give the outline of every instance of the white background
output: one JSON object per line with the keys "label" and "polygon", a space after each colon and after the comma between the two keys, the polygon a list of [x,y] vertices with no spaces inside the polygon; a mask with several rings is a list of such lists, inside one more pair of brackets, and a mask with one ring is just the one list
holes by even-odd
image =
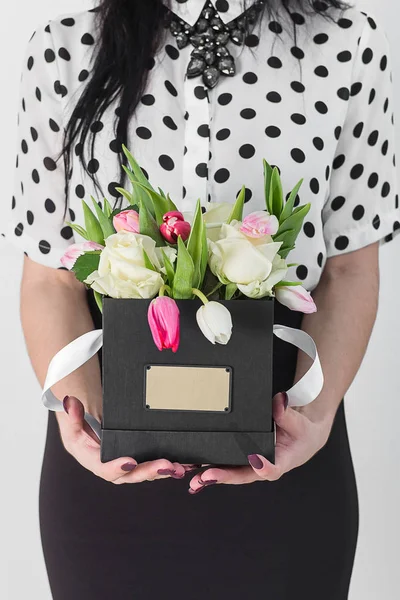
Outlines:
{"label": "white background", "polygon": [[[400,356],[398,340],[400,332],[398,300],[400,293],[397,256],[400,246],[397,240],[381,249],[381,297],[379,314],[368,352],[360,372],[347,397],[346,406],[352,450],[358,481],[361,523],[357,555],[350,596],[350,600],[396,600],[400,599],[399,555],[400,519],[398,515],[400,504],[399,463],[400,455],[400,404],[399,400]],[[1,489],[0,502],[0,597],[5,600],[51,600],[41,550],[37,508],[38,486],[45,433],[46,411],[40,405],[40,391],[26,355],[19,319],[19,281],[21,258],[14,249],[0,242],[0,328],[1,402],[0,423]],[[86,0],[19,0],[5,3],[0,22],[0,62],[2,86],[0,119],[1,213],[10,200],[14,157],[17,97],[22,56],[27,41],[37,25],[59,14],[82,9],[89,5]],[[398,136],[397,143],[400,151],[400,59],[398,33],[400,10],[394,0],[359,0],[358,7],[370,10],[383,24],[392,45]]]}

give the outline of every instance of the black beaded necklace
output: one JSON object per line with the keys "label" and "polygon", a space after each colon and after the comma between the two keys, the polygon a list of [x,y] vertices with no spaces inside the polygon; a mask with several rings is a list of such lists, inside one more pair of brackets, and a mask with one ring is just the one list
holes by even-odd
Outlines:
{"label": "black beaded necklace", "polygon": [[182,50],[190,43],[194,46],[187,69],[187,77],[192,78],[202,75],[204,85],[210,89],[216,86],[221,75],[233,77],[236,72],[235,62],[227,46],[230,41],[239,46],[243,45],[251,27],[255,24],[265,6],[266,0],[257,0],[245,12],[225,25],[212,3],[208,0],[205,4],[196,23],[192,26],[180,18],[170,10],[167,11],[165,25],[176,39],[177,47]]}

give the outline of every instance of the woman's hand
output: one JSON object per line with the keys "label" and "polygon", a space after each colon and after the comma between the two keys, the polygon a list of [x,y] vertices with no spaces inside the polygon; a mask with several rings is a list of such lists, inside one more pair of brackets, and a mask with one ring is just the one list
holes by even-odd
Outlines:
{"label": "woman's hand", "polygon": [[276,442],[275,465],[262,456],[255,454],[248,456],[250,466],[220,468],[212,466],[201,473],[194,476],[190,483],[189,493],[195,494],[212,484],[246,484],[258,481],[275,481],[289,471],[305,463],[324,446],[328,439],[333,421],[333,416],[322,416],[310,405],[300,409],[287,408],[287,393],[280,393],[275,396],[273,402],[273,413],[276,424]]}
{"label": "woman's hand", "polygon": [[187,470],[190,470],[190,466],[185,467],[178,463],[173,463],[165,459],[142,463],[138,465],[136,461],[130,457],[123,457],[103,464],[100,459],[100,444],[98,439],[84,419],[84,406],[77,398],[67,396],[64,400],[64,413],[60,412],[56,413],[62,439],[65,449],[84,467],[99,477],[114,484],[135,483],[170,477],[177,478],[183,478]]}

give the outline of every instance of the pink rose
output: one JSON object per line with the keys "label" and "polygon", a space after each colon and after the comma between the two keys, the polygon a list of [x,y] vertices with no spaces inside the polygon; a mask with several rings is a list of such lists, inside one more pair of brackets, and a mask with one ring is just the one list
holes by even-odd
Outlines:
{"label": "pink rose", "polygon": [[244,219],[239,230],[247,236],[253,238],[260,238],[266,235],[272,235],[276,234],[279,228],[279,221],[275,215],[271,215],[265,211],[255,211],[244,218]]}

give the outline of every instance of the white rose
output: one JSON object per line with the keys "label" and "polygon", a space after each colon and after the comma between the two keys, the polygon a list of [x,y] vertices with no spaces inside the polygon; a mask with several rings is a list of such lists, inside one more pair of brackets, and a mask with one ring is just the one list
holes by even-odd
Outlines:
{"label": "white rose", "polygon": [[210,208],[203,214],[203,219],[206,225],[207,238],[213,241],[218,241],[220,233],[222,224],[227,221],[231,213],[233,208],[233,204],[229,203],[209,203]]}
{"label": "white rose", "polygon": [[285,278],[288,268],[285,260],[278,255],[276,255],[272,263],[272,269],[269,276],[263,281],[256,280],[246,285],[238,285],[238,289],[246,296],[255,299],[267,296],[273,296],[273,287]]}
{"label": "white rose", "polygon": [[[92,273],[84,282],[100,293],[115,298],[129,298],[148,299],[153,297],[157,294],[164,282],[159,271],[163,269],[160,250],[156,248],[155,242],[148,236],[125,231],[121,231],[108,237],[105,242],[105,249],[101,252],[98,270]],[[144,249],[157,272],[145,267]],[[172,255],[167,251],[172,260]]]}
{"label": "white rose", "polygon": [[225,284],[230,283],[235,283],[247,291],[246,286],[258,285],[266,281],[274,269],[273,262],[282,243],[274,243],[269,235],[262,238],[250,238],[238,230],[239,222],[234,222],[230,225],[222,224],[218,241],[209,241],[209,263],[211,271]]}

